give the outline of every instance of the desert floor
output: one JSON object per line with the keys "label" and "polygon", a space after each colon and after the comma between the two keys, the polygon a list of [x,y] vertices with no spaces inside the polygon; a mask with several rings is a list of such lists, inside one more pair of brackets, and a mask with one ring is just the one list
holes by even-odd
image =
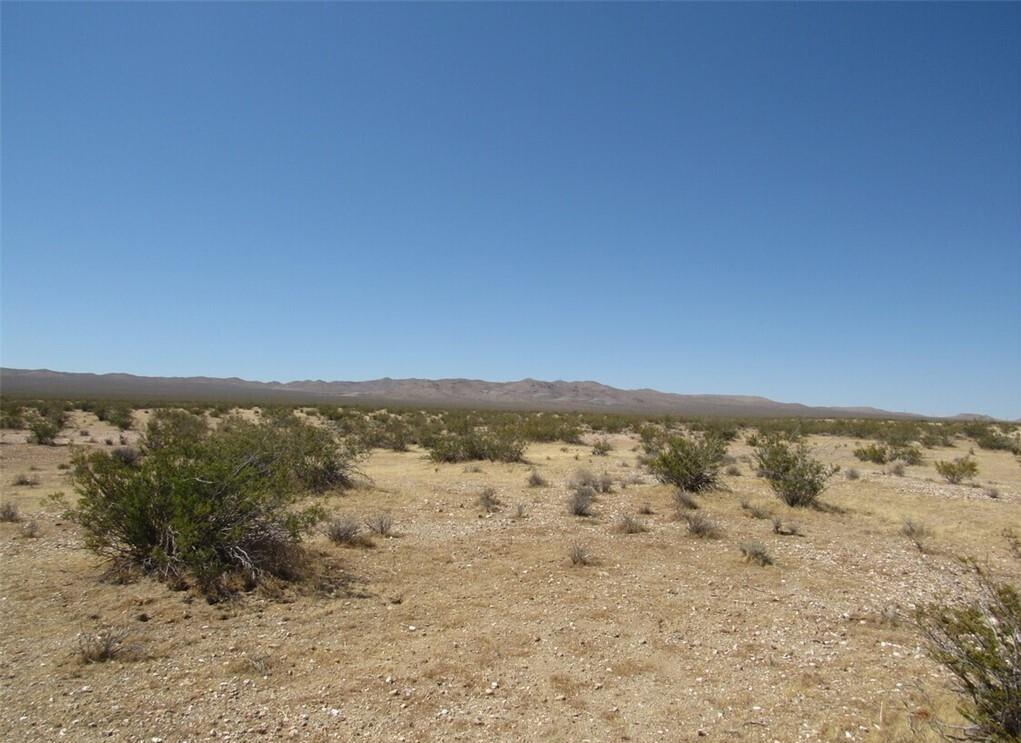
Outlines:
{"label": "desert floor", "polygon": [[[914,606],[935,599],[965,597],[973,581],[956,556],[974,556],[997,577],[1019,582],[1021,559],[1011,551],[1004,528],[1021,529],[1021,467],[1015,456],[976,449],[981,487],[940,483],[931,462],[965,454],[971,443],[925,452],[926,462],[899,477],[853,459],[854,439],[812,438],[816,456],[862,472],[859,481],[836,475],[824,497],[827,511],[787,509],[752,472],[747,445],[731,445],[742,474],[725,478],[728,490],[699,497],[704,511],[721,524],[723,537],[712,541],[692,537],[675,514],[671,492],[637,466],[636,437],[612,436],[613,452],[596,458],[588,445],[531,444],[525,464],[434,465],[422,452],[376,451],[361,464],[366,483],[329,501],[331,511],[363,518],[383,510],[392,514],[397,534],[368,548],[343,548],[318,535],[309,544],[333,576],[316,591],[253,592],[219,605],[146,579],[120,586],[102,578],[105,569],[47,496],[59,490],[74,497],[66,475],[71,446],[32,446],[18,432],[4,432],[0,452],[2,495],[38,524],[38,537],[25,536],[23,523],[0,523],[0,691],[0,739],[7,740],[374,740],[888,741],[926,739],[908,726],[909,717],[955,714],[949,677],[925,656],[911,618]],[[592,518],[573,517],[565,510],[569,478],[580,466],[615,478],[614,492],[599,496]],[[126,629],[131,652],[109,663],[83,664],[77,637],[104,627]],[[87,413],[76,413],[69,440],[76,445],[104,447],[119,434]],[[801,536],[776,535],[771,520],[753,518],[740,505],[742,498],[800,526]],[[744,562],[738,545],[753,540],[763,543],[776,561],[766,568]],[[907,517],[925,523],[934,531],[923,552],[899,532]],[[647,503],[646,533],[624,534],[615,527],[621,513],[635,514]],[[485,486],[495,487],[502,509],[485,515],[476,500]],[[575,543],[586,546],[596,563],[574,567],[568,553]],[[550,484],[528,488],[526,480],[534,467]],[[21,474],[38,479],[38,485],[12,485]]]}

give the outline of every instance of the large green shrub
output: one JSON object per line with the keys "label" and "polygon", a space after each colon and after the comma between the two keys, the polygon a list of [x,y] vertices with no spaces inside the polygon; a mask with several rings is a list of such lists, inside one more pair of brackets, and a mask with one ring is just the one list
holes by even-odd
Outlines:
{"label": "large green shrub", "polygon": [[682,490],[690,492],[700,492],[718,487],[719,473],[726,451],[726,442],[720,437],[713,435],[705,435],[697,438],[679,436],[667,439],[662,448],[648,463],[649,468],[661,482],[674,485]]}
{"label": "large green shrub", "polygon": [[755,454],[761,472],[780,499],[790,506],[803,507],[815,505],[819,495],[824,491],[827,480],[840,469],[836,466],[827,466],[812,457],[806,444],[802,443],[794,444],[775,434],[760,439]]}
{"label": "large green shrub", "polygon": [[135,565],[162,578],[177,582],[189,576],[210,595],[223,590],[233,576],[254,583],[267,574],[286,579],[297,577],[302,562],[301,537],[317,520],[319,509],[301,505],[307,494],[345,483],[351,467],[351,456],[334,442],[328,432],[294,421],[256,424],[230,418],[216,431],[201,429],[177,414],[157,417],[147,433],[144,454],[131,465],[104,452],[77,452],[71,474],[80,499],[69,515],[83,528],[87,547],[104,556]]}

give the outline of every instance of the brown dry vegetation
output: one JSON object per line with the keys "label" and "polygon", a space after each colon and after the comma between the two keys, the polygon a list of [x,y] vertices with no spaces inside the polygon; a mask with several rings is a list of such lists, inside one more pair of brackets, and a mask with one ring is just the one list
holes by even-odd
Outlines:
{"label": "brown dry vegetation", "polygon": [[[720,540],[691,539],[674,506],[674,492],[638,467],[638,436],[606,435],[613,450],[594,459],[591,444],[529,443],[523,463],[487,462],[480,471],[430,461],[425,450],[373,451],[360,465],[366,481],[330,503],[335,516],[362,519],[391,514],[395,532],[369,549],[348,549],[319,532],[308,544],[324,568],[317,590],[266,587],[217,605],[145,578],[113,580],[47,496],[58,490],[73,498],[66,469],[71,447],[27,444],[24,432],[4,431],[0,451],[2,497],[39,525],[37,538],[25,538],[21,523],[0,523],[0,666],[0,740],[247,740],[254,736],[311,740],[592,740],[903,741],[929,738],[925,717],[956,719],[948,674],[927,658],[910,615],[921,602],[966,596],[971,575],[955,556],[976,556],[999,578],[1018,583],[1021,568],[1003,529],[1021,523],[1021,466],[1010,452],[976,449],[980,487],[946,484],[931,463],[961,455],[961,448],[936,448],[899,478],[853,457],[859,439],[810,436],[813,454],[826,462],[860,470],[860,479],[833,478],[822,498],[828,510],[792,509],[780,503],[761,477],[727,477],[726,490],[700,495],[700,511],[722,527]],[[572,477],[582,465],[629,484],[595,497],[590,518],[574,518],[564,509]],[[102,662],[83,662],[81,638],[114,631],[128,650]],[[65,431],[88,430],[98,449],[109,436],[119,445],[121,432],[90,414],[73,412]],[[798,524],[800,536],[775,534],[769,519],[749,518],[741,501]],[[489,512],[479,508],[480,489],[492,487],[504,504],[525,504],[527,519],[510,507]],[[925,523],[930,532],[924,553],[900,532],[906,519]],[[738,546],[759,542],[774,561],[765,567],[748,564]],[[619,515],[641,510],[647,531],[621,536]],[[572,568],[569,551],[583,543],[596,562],[582,569]],[[745,462],[752,451],[738,440],[728,452]],[[11,485],[19,474],[31,474],[38,486]],[[549,486],[528,487],[533,468]]]}

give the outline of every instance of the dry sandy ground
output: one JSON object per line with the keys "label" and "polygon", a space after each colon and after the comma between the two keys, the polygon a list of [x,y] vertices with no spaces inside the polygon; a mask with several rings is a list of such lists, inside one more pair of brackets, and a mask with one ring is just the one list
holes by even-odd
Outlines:
{"label": "dry sandy ground", "polygon": [[[257,593],[218,606],[147,580],[119,586],[100,581],[103,567],[44,496],[71,489],[58,465],[69,460],[69,446],[37,447],[8,431],[0,448],[3,496],[40,524],[39,537],[24,537],[21,524],[0,523],[0,691],[0,740],[327,740],[782,741],[913,740],[906,711],[954,714],[947,676],[924,656],[909,619],[914,605],[937,597],[966,595],[971,579],[953,555],[974,555],[999,577],[1018,582],[1021,566],[1001,532],[1011,524],[1021,532],[1021,465],[1008,453],[977,451],[981,484],[999,487],[998,500],[979,489],[938,483],[930,461],[963,454],[969,446],[926,453],[927,463],[897,477],[852,459],[853,439],[817,438],[811,442],[820,457],[863,472],[858,482],[836,477],[824,498],[837,512],[787,510],[750,471],[743,443],[732,447],[743,474],[726,478],[730,490],[703,497],[704,510],[721,523],[724,537],[713,542],[692,538],[675,518],[670,489],[655,483],[636,464],[635,439],[615,435],[609,457],[593,457],[586,446],[531,445],[526,455],[550,485],[529,489],[527,464],[434,465],[420,452],[375,452],[361,467],[373,483],[331,501],[335,512],[362,517],[381,510],[392,513],[398,534],[367,549],[336,547],[319,535],[311,544],[346,579],[323,593],[272,597]],[[566,514],[567,480],[580,465],[628,483],[599,498],[591,519]],[[86,665],[79,660],[77,635],[106,626],[128,629],[136,658]],[[776,536],[769,521],[751,518],[739,505],[743,498],[799,523],[803,536]],[[935,534],[925,554],[898,532],[906,516],[928,523]],[[646,533],[626,535],[614,529],[619,513],[632,512],[649,503]],[[748,539],[763,542],[776,562],[767,568],[745,563],[737,546]],[[484,516],[475,499],[484,486],[495,487],[504,508]],[[75,423],[98,441],[116,432],[81,413]],[[597,564],[573,568],[567,553],[574,543],[587,545]],[[19,473],[39,477],[38,486],[11,486]]]}

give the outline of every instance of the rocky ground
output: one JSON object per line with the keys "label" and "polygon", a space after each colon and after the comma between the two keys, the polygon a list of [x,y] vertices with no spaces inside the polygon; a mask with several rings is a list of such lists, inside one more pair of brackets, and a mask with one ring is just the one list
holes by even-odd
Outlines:
{"label": "rocky ground", "polygon": [[[828,511],[794,511],[780,504],[749,466],[747,446],[732,446],[741,474],[726,477],[728,490],[701,497],[703,510],[722,525],[720,540],[697,540],[675,516],[670,489],[654,482],[637,464],[636,439],[614,435],[609,456],[591,456],[591,446],[531,445],[527,464],[434,465],[420,452],[375,452],[362,464],[367,482],[330,502],[334,512],[363,518],[382,511],[393,515],[396,534],[367,548],[343,548],[317,535],[310,545],[325,573],[317,589],[258,591],[219,605],[145,579],[121,585],[103,578],[104,568],[47,496],[58,490],[73,496],[65,475],[70,446],[32,446],[18,432],[5,432],[0,450],[3,496],[37,524],[37,536],[26,535],[25,523],[0,523],[0,691],[0,738],[7,740],[77,740],[172,741],[276,739],[317,740],[615,740],[882,741],[919,739],[908,719],[954,715],[948,677],[925,656],[910,618],[918,603],[967,595],[972,580],[956,556],[975,556],[999,577],[1018,581],[1021,565],[1002,532],[1012,524],[1021,533],[1021,466],[1010,454],[977,450],[980,488],[939,483],[931,461],[965,454],[970,443],[926,453],[926,463],[899,477],[853,459],[854,440],[825,437],[811,441],[818,457],[861,471],[858,481],[838,475],[825,495]],[[576,518],[566,512],[567,482],[579,466],[614,477],[614,491],[598,498],[592,518]],[[83,663],[79,640],[108,628],[123,634],[120,657],[106,663]],[[82,413],[68,439],[79,445],[104,447],[118,433]],[[751,517],[742,500],[798,525],[800,535],[775,535],[771,520]],[[926,523],[933,533],[922,552],[899,532],[906,517]],[[775,564],[762,568],[744,560],[738,546],[751,540],[763,543]],[[619,516],[649,506],[644,533],[624,534],[617,527]],[[490,515],[478,507],[477,495],[489,485],[503,505]],[[585,546],[594,564],[573,567],[568,553],[573,544]],[[533,467],[549,484],[527,487]],[[19,474],[39,483],[14,486]]]}

